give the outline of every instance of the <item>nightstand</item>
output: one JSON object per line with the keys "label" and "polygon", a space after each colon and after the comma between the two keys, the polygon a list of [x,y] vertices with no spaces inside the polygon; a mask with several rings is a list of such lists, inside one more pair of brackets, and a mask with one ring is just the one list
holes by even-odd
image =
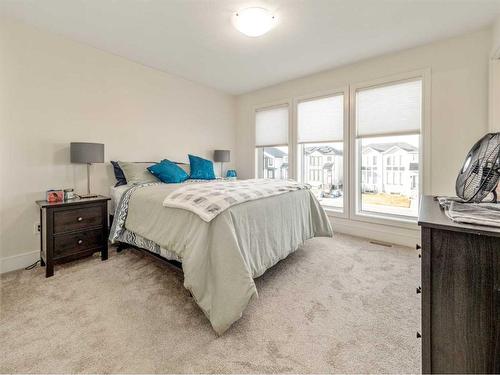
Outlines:
{"label": "nightstand", "polygon": [[54,203],[50,203],[44,200],[36,202],[40,208],[41,240],[41,247],[40,251],[41,265],[46,267],[46,278],[54,275],[54,265],[92,255],[95,252],[101,252],[101,259],[105,261],[108,257],[108,226],[107,203],[110,198],[103,196],[98,196],[94,198],[72,200]]}

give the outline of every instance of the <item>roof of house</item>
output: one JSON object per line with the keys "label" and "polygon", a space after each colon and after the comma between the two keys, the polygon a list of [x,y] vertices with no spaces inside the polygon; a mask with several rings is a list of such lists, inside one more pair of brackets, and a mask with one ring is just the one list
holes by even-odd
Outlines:
{"label": "roof of house", "polygon": [[409,152],[411,152],[418,151],[417,147],[405,142],[391,142],[387,143],[375,143],[367,145],[363,147],[363,151],[370,148],[382,153],[387,151],[394,147],[397,147]]}
{"label": "roof of house", "polygon": [[340,155],[338,156],[344,155],[342,151],[330,146],[312,146],[310,147],[305,147],[305,152],[306,154],[310,154],[316,151],[317,151],[324,155]]}
{"label": "roof of house", "polygon": [[282,158],[287,155],[286,153],[275,147],[265,147],[264,149],[264,153],[268,154],[273,157],[276,158]]}

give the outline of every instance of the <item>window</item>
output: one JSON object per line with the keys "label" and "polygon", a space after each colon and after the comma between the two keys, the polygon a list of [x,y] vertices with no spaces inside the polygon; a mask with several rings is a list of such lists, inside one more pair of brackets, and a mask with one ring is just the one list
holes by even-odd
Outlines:
{"label": "window", "polygon": [[[354,85],[320,96],[294,99],[293,113],[287,103],[290,99],[283,99],[283,105],[271,106],[255,110],[255,177],[280,179],[292,177],[311,185],[311,189],[323,206],[328,207],[330,214],[346,218],[412,228],[418,212],[419,196],[424,182],[422,172],[424,157],[421,156],[425,121],[430,113],[424,106],[429,100],[426,96],[430,86],[429,71],[400,75],[395,78]],[[349,92],[349,100],[344,99]]]}
{"label": "window", "polygon": [[289,175],[288,170],[289,165],[288,160],[288,143],[289,113],[288,106],[278,106],[280,107],[269,108],[256,111],[255,116],[256,145],[255,154],[256,161],[255,164],[256,168],[255,175],[259,178],[282,179],[287,179]]}
{"label": "window", "polygon": [[300,101],[297,105],[297,123],[298,163],[298,177],[300,181],[310,184],[314,193],[322,205],[342,212],[344,199],[344,169],[343,146],[344,112],[344,94],[337,94],[329,96]]}
{"label": "window", "polygon": [[[356,212],[360,214],[375,214],[383,216],[414,218],[418,213],[418,206],[419,188],[417,183],[419,172],[418,163],[419,157],[420,133],[422,117],[422,79],[393,83],[381,86],[359,88],[354,92],[355,106],[355,164],[357,169],[356,188]],[[375,183],[375,175],[372,184],[368,184],[364,177],[362,172],[367,166],[362,155],[369,150],[375,152],[382,158],[381,173],[387,178],[379,184]]]}

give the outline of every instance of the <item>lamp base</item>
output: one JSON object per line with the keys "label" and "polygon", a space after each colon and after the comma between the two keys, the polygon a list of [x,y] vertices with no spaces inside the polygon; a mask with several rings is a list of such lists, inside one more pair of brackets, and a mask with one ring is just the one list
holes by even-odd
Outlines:
{"label": "lamp base", "polygon": [[89,193],[91,194],[81,194],[79,195],[80,199],[85,199],[94,198],[99,197],[97,196],[99,195],[95,194]]}

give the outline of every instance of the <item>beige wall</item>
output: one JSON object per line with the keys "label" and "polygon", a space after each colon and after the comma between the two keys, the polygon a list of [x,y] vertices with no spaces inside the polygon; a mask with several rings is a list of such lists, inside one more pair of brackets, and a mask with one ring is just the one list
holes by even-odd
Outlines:
{"label": "beige wall", "polygon": [[500,58],[490,60],[490,126],[489,130],[492,132],[500,132]]}
{"label": "beige wall", "polygon": [[499,17],[493,27],[492,45],[490,67],[490,131],[495,132],[500,132],[500,17]]}
{"label": "beige wall", "polygon": [[500,58],[500,17],[498,17],[492,28],[492,49],[491,51],[492,57]]}
{"label": "beige wall", "polygon": [[[492,40],[491,30],[484,30],[456,38],[384,56],[287,82],[234,98],[214,90],[171,75],[166,74],[72,41],[17,23],[1,21],[0,28],[0,259],[32,259],[39,245],[39,236],[33,233],[33,225],[38,222],[38,212],[33,200],[41,199],[46,189],[74,187],[79,191],[85,190],[85,166],[69,164],[69,141],[103,142],[106,146],[106,160],[156,160],[164,157],[184,161],[188,152],[210,157],[213,149],[220,148],[232,149],[239,175],[244,178],[253,177],[253,131],[252,110],[255,106],[306,95],[399,73],[430,68],[432,77],[431,104],[431,149],[430,194],[452,194],[456,174],[468,149],[488,128],[488,58],[491,52]],[[93,166],[93,191],[107,195],[113,179],[109,164]],[[372,224],[373,238],[384,238],[384,227]],[[412,234],[404,231],[393,234],[399,238],[394,242],[405,243]],[[336,228],[354,228],[350,222],[339,220]]]}
{"label": "beige wall", "polygon": [[246,178],[253,176],[254,141],[252,109],[256,106],[342,87],[353,83],[377,79],[396,74],[424,69],[431,69],[431,137],[425,141],[430,142],[431,156],[430,184],[428,194],[453,194],[456,176],[467,152],[475,141],[479,139],[488,129],[488,64],[491,47],[491,29],[485,29],[467,35],[364,61],[344,67],[312,75],[239,96],[237,100],[237,164],[239,175]]}
{"label": "beige wall", "polygon": [[[69,163],[69,141],[103,142],[106,148],[106,160],[148,161],[169,158],[182,161],[187,160],[187,152],[210,158],[215,148],[235,149],[235,102],[233,97],[177,77],[160,72],[78,43],[17,23],[2,21],[0,25],[0,159],[0,259],[39,250],[39,236],[34,234],[34,224],[38,222],[38,211],[34,201],[43,198],[46,189],[74,187],[80,192],[86,188],[85,166],[73,165]],[[107,195],[112,182],[110,163],[93,166],[93,190]]]}

